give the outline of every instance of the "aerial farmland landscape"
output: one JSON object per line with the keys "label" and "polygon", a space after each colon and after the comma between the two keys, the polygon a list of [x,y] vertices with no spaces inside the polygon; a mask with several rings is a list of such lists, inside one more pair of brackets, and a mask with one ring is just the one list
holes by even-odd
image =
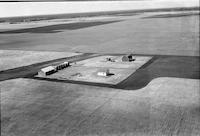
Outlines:
{"label": "aerial farmland landscape", "polygon": [[8,1],[0,2],[0,71],[1,115],[1,136],[8,136],[200,136],[200,65],[199,50],[200,26],[199,21],[200,9],[198,0],[176,0],[172,1],[168,0],[98,1],[78,1],[74,2],[62,0],[58,1],[51,0],[34,2],[30,0]]}

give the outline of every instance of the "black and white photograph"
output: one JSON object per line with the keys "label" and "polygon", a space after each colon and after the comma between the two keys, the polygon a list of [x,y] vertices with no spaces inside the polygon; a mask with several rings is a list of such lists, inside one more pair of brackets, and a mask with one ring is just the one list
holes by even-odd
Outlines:
{"label": "black and white photograph", "polygon": [[200,0],[195,0],[0,0],[0,78],[1,136],[200,136],[200,17]]}

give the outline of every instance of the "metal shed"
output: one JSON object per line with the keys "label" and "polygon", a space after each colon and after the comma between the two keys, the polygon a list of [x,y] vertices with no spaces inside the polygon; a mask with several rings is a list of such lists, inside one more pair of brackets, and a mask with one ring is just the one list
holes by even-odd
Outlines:
{"label": "metal shed", "polygon": [[38,73],[38,75],[42,76],[46,76],[54,73],[57,71],[55,67],[51,66],[47,66],[49,67],[42,68]]}
{"label": "metal shed", "polygon": [[56,70],[61,70],[69,66],[69,62],[64,62],[56,66]]}

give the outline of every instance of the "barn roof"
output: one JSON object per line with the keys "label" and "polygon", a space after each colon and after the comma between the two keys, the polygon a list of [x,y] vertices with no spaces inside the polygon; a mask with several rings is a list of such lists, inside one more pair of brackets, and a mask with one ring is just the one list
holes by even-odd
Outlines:
{"label": "barn roof", "polygon": [[46,72],[51,71],[56,69],[52,66],[47,66],[49,67],[42,68],[41,71]]}

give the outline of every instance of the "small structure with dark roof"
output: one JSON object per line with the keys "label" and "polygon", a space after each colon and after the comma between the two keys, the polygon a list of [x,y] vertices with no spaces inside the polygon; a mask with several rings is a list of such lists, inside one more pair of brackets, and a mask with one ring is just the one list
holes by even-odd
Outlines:
{"label": "small structure with dark roof", "polygon": [[106,58],[106,61],[112,62],[116,62],[115,61],[114,59],[109,57],[110,58]]}
{"label": "small structure with dark roof", "polygon": [[133,54],[128,54],[130,55],[125,55],[122,57],[122,61],[125,62],[130,62],[136,60],[134,59],[133,58]]}

